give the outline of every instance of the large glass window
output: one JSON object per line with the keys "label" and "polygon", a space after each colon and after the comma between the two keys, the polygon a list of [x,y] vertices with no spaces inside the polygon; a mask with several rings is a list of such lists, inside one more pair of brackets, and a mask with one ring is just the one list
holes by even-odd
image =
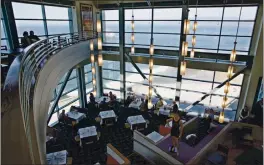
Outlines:
{"label": "large glass window", "polygon": [[61,34],[70,33],[70,24],[72,24],[72,20],[69,17],[69,12],[70,8],[64,7],[60,7],[50,6],[44,5],[46,16],[47,21],[48,35],[52,35]]}
{"label": "large glass window", "polygon": [[1,13],[1,50],[5,50],[9,49],[9,46],[6,34],[4,23],[4,21],[2,15],[2,11]]}
{"label": "large glass window", "polygon": [[118,10],[103,10],[102,13],[102,26],[103,40],[103,44],[111,45],[113,46],[117,46],[119,42],[119,15]]}
{"label": "large glass window", "polygon": [[[207,52],[227,53],[227,51],[231,51],[233,49],[237,30],[240,11],[241,7],[207,7],[205,8],[201,7],[197,9],[197,16],[198,24],[196,34],[196,44],[194,47],[196,51]],[[237,44],[236,48],[237,50],[237,54],[247,55],[249,51],[255,19],[257,10],[257,6],[246,6],[242,7],[241,18],[238,33]],[[189,17],[191,21],[190,31],[190,35],[188,35],[187,40],[191,44],[191,39],[193,32],[192,27],[195,16],[196,8],[190,8]]]}
{"label": "large glass window", "polygon": [[102,74],[103,78],[103,83],[104,93],[109,93],[107,92],[111,91],[115,94],[116,94],[119,99],[120,95],[120,62],[118,61],[110,61],[104,60],[103,65],[103,72]]}
{"label": "large glass window", "polygon": [[[72,8],[64,7],[53,6],[34,4],[16,2],[12,2],[12,5],[15,19],[18,36],[21,39],[23,36],[23,32],[27,31],[29,34],[29,31],[34,31],[34,34],[38,36],[41,39],[47,36],[54,35],[69,33],[71,32],[70,28],[70,24],[72,24],[72,20],[69,16],[69,11]],[[47,31],[45,31],[45,25],[47,25]],[[30,8],[30,12],[24,12],[28,10],[29,10]],[[45,15],[42,14],[45,13]]]}

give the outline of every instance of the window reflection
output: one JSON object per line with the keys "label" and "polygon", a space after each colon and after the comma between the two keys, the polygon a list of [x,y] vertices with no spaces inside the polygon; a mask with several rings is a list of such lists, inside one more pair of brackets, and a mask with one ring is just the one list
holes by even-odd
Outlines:
{"label": "window reflection", "polygon": [[47,23],[48,31],[49,35],[55,34],[59,34],[70,33],[70,30],[69,21],[47,21]]}
{"label": "window reflection", "polygon": [[41,35],[45,35],[44,22],[42,21],[35,20],[31,21],[27,20],[16,20],[16,22],[17,32],[19,37],[23,37],[23,32],[26,31],[28,32],[32,30],[33,32],[34,30],[34,34],[38,36]]}
{"label": "window reflection", "polygon": [[[38,19],[43,19],[41,7],[41,5],[30,4],[24,3],[12,2],[13,12],[14,12],[14,16],[17,20],[17,18],[21,18]],[[30,12],[24,12],[29,10],[30,8]]]}

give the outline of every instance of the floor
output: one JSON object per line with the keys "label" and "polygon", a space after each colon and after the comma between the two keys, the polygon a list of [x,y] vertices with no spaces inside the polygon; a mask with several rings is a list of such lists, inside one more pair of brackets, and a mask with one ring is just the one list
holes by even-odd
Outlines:
{"label": "floor", "polygon": [[[149,164],[149,162],[139,155],[133,152],[133,132],[129,128],[125,128],[125,123],[128,116],[137,115],[141,115],[149,121],[148,128],[142,132],[145,136],[153,131],[158,131],[159,125],[164,124],[166,119],[158,116],[150,112],[142,112],[138,110],[131,108],[127,108],[121,107],[115,111],[118,117],[117,123],[113,126],[108,127],[106,126],[100,126],[100,124],[95,122],[94,118],[98,115],[99,111],[94,111],[94,114],[90,113],[89,117],[85,119],[78,123],[76,130],[70,127],[60,135],[62,140],[59,143],[63,144],[65,149],[69,152],[71,157],[73,158],[72,161],[73,164],[94,164],[98,162],[101,164],[106,164],[106,144],[110,143],[119,151],[125,156],[128,157],[132,164]],[[81,127],[86,127],[94,125],[97,127],[97,131],[100,132],[100,140],[86,149],[80,147],[78,142],[75,141],[73,137],[77,135],[77,130]]]}
{"label": "floor", "polygon": [[192,159],[203,147],[207,144],[222,130],[223,126],[218,126],[209,134],[201,140],[198,144],[193,147],[190,146],[184,142],[180,142],[180,155],[178,156],[174,153],[169,152],[168,149],[169,145],[171,145],[171,138],[168,138],[162,142],[158,144],[158,147],[162,149],[164,151],[168,153],[175,158],[181,162],[185,164],[186,163]]}

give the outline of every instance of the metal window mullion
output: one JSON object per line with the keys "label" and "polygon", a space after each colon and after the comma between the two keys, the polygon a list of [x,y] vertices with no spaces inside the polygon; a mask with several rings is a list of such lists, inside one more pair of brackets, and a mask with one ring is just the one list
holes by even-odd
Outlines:
{"label": "metal window mullion", "polygon": [[126,66],[125,47],[125,14],[124,9],[125,8],[121,7],[119,9],[119,43],[120,61],[120,96],[121,102],[123,102],[125,101],[126,93],[126,74],[125,70]]}
{"label": "metal window mullion", "polygon": [[69,78],[71,74],[73,69],[71,69],[67,74],[64,80],[64,82],[61,87],[55,100],[51,108],[50,112],[47,122],[48,124],[50,120],[52,116],[52,114],[53,114],[56,107],[65,88],[67,84]]}
{"label": "metal window mullion", "polygon": [[85,108],[86,106],[86,92],[85,94],[86,89],[85,84],[85,79],[84,68],[82,65],[80,68],[79,66],[76,70],[77,77],[78,91],[78,96],[80,99],[80,106],[81,108]]}
{"label": "metal window mullion", "polygon": [[72,12],[72,8],[68,8],[68,15],[69,21],[68,19],[69,23],[70,33],[74,33],[73,26],[73,21]]}
{"label": "metal window mullion", "polygon": [[43,5],[41,5],[43,19],[44,29],[46,37],[48,37],[49,33],[48,35],[48,29],[46,17],[45,6]]}

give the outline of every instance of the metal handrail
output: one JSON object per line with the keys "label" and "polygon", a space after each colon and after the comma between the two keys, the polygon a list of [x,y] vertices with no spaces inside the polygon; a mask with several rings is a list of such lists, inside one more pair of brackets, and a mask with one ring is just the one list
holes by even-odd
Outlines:
{"label": "metal handrail", "polygon": [[20,104],[22,111],[22,115],[24,122],[24,127],[26,134],[27,139],[29,143],[30,153],[32,157],[33,155],[31,142],[30,127],[29,113],[32,109],[34,92],[35,81],[41,69],[44,67],[47,60],[58,52],[67,47],[75,44],[80,42],[96,38],[95,32],[91,35],[84,33],[80,34],[76,33],[62,35],[50,37],[46,39],[43,39],[32,44],[23,50],[19,76],[19,94]]}

